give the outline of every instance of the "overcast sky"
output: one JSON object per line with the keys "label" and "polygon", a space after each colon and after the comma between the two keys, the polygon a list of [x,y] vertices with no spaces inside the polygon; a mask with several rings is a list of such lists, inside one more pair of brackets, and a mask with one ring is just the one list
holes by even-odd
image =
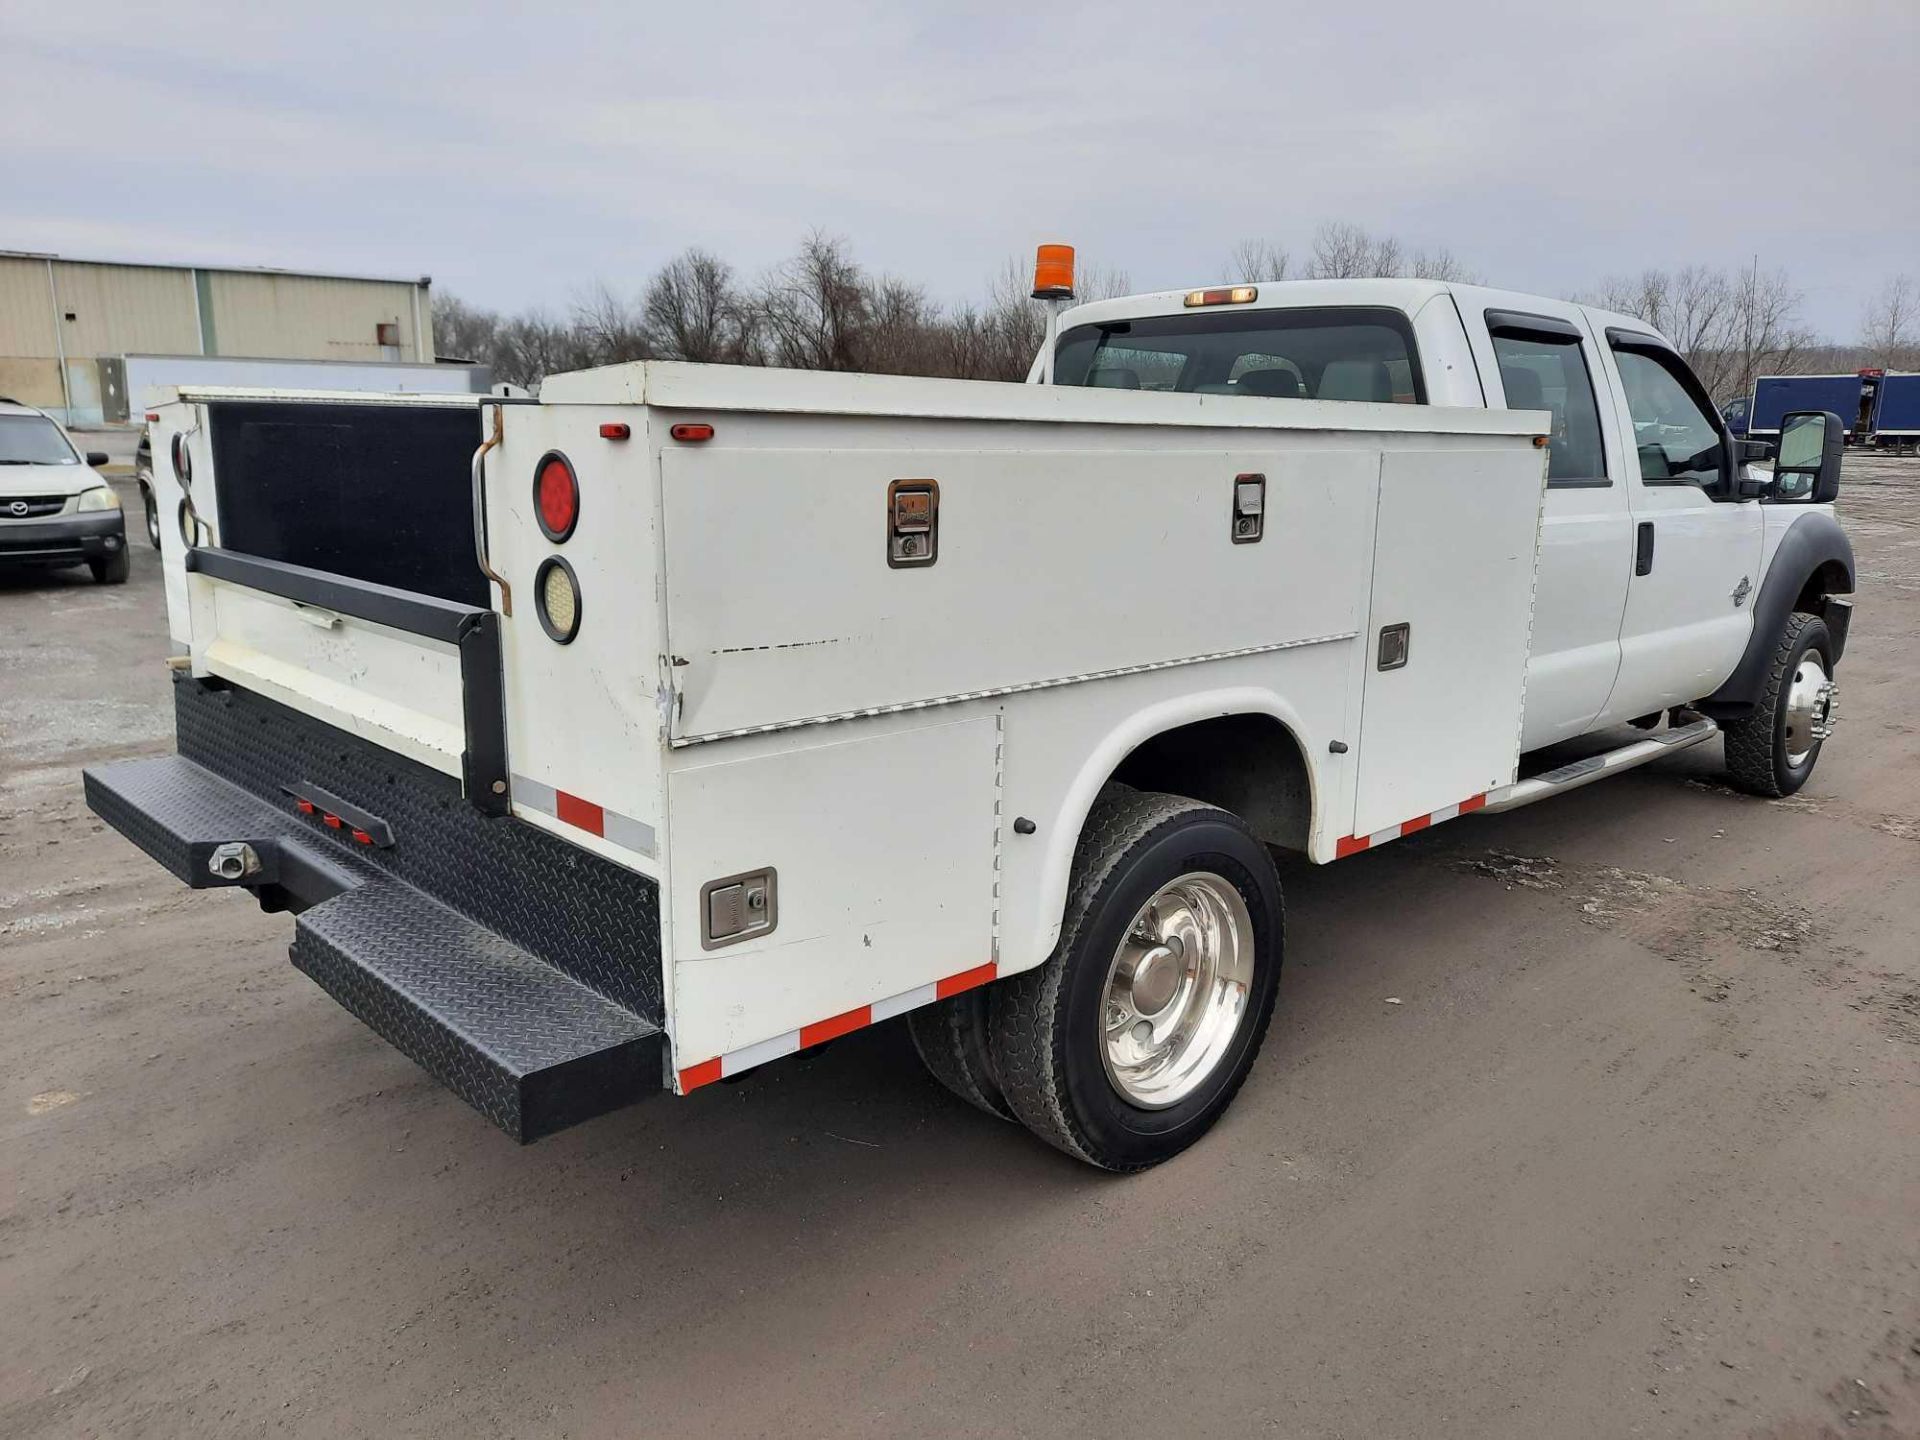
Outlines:
{"label": "overcast sky", "polygon": [[491,307],[564,306],[597,279],[635,291],[663,258],[700,244],[754,274],[814,226],[847,236],[864,263],[924,282],[941,300],[978,294],[995,268],[1041,239],[1067,240],[1145,290],[1217,279],[1236,240],[1263,236],[1302,251],[1318,223],[1338,218],[1453,251],[1492,284],[1561,294],[1609,274],[1698,262],[1786,268],[1806,294],[1802,316],[1825,335],[1852,337],[1866,295],[1895,270],[1920,274],[1920,0],[1476,4],[1381,0],[1368,3],[943,6],[837,0],[760,7],[722,3],[516,6],[344,0],[317,5],[0,1],[0,249],[433,276],[437,287]]}

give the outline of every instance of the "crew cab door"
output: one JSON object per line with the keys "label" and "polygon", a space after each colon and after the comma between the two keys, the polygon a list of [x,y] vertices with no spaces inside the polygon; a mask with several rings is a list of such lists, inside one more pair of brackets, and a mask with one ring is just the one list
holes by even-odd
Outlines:
{"label": "crew cab door", "polygon": [[1615,425],[1629,453],[1627,489],[1633,527],[1627,601],[1620,631],[1620,672],[1599,724],[1613,724],[1708,695],[1732,673],[1744,650],[1752,623],[1750,599],[1758,584],[1763,520],[1758,502],[1734,499],[1733,485],[1740,468],[1718,412],[1684,361],[1657,336],[1609,327],[1603,334]]}
{"label": "crew cab door", "polygon": [[1527,668],[1522,748],[1530,750],[1579,735],[1592,727],[1613,689],[1620,659],[1620,635],[1629,571],[1622,557],[1632,532],[1624,482],[1631,465],[1602,407],[1601,361],[1578,307],[1532,297],[1461,288],[1455,292],[1490,407],[1547,411],[1551,418],[1531,643]]}

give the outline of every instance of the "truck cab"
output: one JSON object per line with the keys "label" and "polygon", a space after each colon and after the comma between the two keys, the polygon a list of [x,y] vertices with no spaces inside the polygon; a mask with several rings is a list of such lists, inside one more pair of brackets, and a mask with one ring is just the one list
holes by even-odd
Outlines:
{"label": "truck cab", "polygon": [[[1832,597],[1851,588],[1852,554],[1831,513],[1831,497],[1804,485],[1778,487],[1746,463],[1765,451],[1735,438],[1705,389],[1666,339],[1640,319],[1546,297],[1436,281],[1381,279],[1285,282],[1165,292],[1085,304],[1060,313],[1050,372],[1053,384],[1254,397],[1546,411],[1551,417],[1522,745],[1529,751],[1696,703],[1721,720],[1742,718],[1755,702],[1748,663],[1798,604],[1816,606],[1838,648],[1845,644],[1846,606]],[[1043,354],[1028,378],[1043,381],[1050,371]],[[1777,567],[1787,535],[1798,536]]]}

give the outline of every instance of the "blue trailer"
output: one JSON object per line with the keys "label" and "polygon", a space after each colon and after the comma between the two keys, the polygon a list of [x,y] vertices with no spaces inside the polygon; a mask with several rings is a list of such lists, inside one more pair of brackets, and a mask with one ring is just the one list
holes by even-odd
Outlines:
{"label": "blue trailer", "polygon": [[1920,445],[1920,373],[1889,373],[1881,378],[1873,424],[1875,445],[1898,449]]}
{"label": "blue trailer", "polygon": [[1747,417],[1747,434],[1755,438],[1777,438],[1784,415],[1798,410],[1825,411],[1837,414],[1851,435],[1860,422],[1866,382],[1859,373],[1839,375],[1760,376],[1756,381]]}

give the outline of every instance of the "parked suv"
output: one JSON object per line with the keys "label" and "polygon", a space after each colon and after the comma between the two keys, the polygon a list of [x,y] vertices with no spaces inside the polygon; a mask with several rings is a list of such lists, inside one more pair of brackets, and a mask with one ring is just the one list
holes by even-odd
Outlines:
{"label": "parked suv", "polygon": [[87,565],[98,583],[119,584],[128,580],[129,564],[120,502],[114,490],[93,467],[109,462],[103,452],[79,452],[62,427],[43,411],[0,397],[0,567]]}

